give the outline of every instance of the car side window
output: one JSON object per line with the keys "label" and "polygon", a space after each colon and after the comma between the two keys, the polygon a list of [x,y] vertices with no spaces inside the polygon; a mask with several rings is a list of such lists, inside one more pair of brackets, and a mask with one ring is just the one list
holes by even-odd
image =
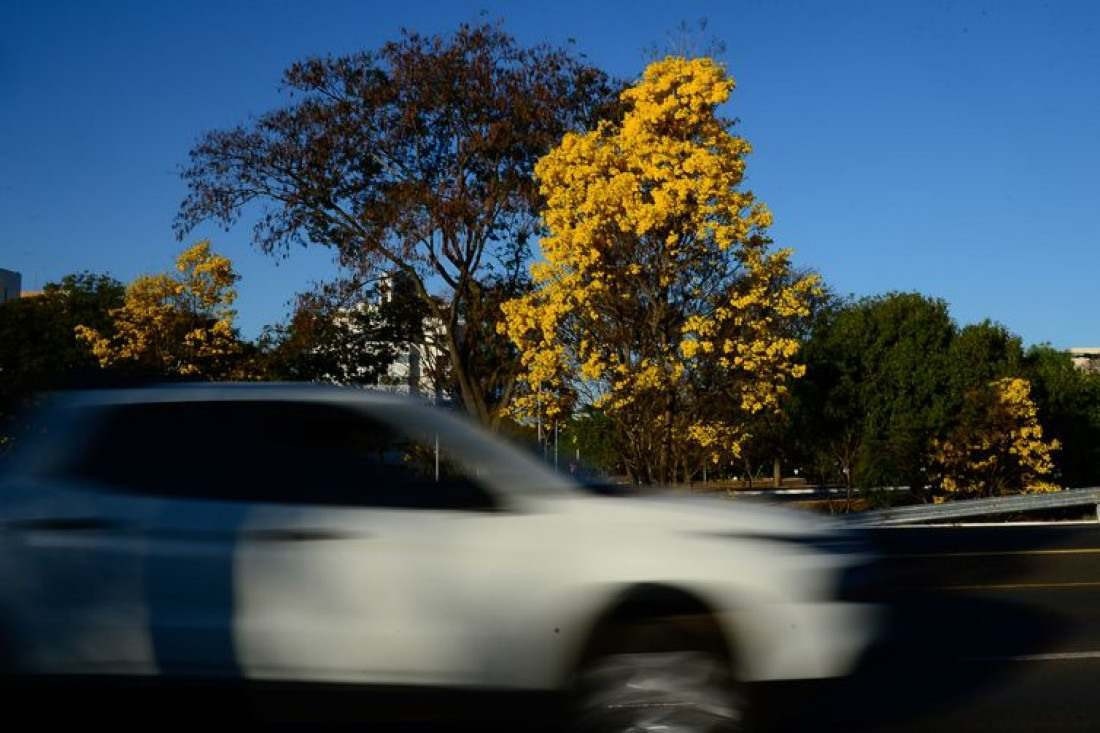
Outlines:
{"label": "car side window", "polygon": [[422,509],[490,510],[495,506],[489,493],[434,444],[412,439],[392,426],[354,409],[322,403],[282,401],[187,401],[99,407],[83,443],[66,472],[72,476],[121,491],[159,496],[234,501]]}

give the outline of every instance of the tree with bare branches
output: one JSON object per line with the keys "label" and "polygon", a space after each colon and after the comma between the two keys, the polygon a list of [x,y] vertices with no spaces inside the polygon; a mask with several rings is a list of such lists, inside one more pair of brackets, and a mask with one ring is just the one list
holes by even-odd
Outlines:
{"label": "tree with bare branches", "polygon": [[612,80],[568,49],[545,46],[523,47],[496,25],[462,26],[452,35],[427,37],[408,31],[378,50],[336,57],[313,58],[291,65],[282,79],[289,103],[242,126],[206,133],[194,147],[182,175],[189,189],[175,223],[180,237],[208,219],[227,227],[254,215],[253,242],[265,252],[284,252],[295,243],[335,248],[342,265],[363,271],[398,270],[408,276],[431,316],[445,324],[446,346],[457,394],[468,412],[486,424],[495,425],[514,392],[515,368],[481,368],[486,346],[507,348],[508,342],[495,332],[495,315],[485,329],[482,317],[501,296],[522,286],[531,238],[537,231],[538,189],[532,179],[533,166],[567,131],[584,128],[616,102]]}

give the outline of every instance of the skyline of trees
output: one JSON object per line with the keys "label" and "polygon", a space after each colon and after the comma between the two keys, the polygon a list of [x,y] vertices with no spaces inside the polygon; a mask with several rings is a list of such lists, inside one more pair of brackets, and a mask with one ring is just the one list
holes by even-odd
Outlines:
{"label": "skyline of trees", "polygon": [[[1048,462],[1039,459],[1013,474],[1024,484],[1056,483],[1077,486],[1100,483],[1100,463],[1094,446],[1100,436],[1100,376],[1074,368],[1069,355],[1042,344],[1025,350],[1020,338],[1001,325],[988,321],[961,326],[952,319],[946,301],[913,293],[893,293],[837,302],[825,311],[804,342],[802,353],[808,374],[794,386],[785,441],[792,457],[816,482],[865,487],[908,485],[920,501],[959,493],[960,477],[981,473],[966,462],[981,463],[975,441],[997,428],[1006,433],[1031,434],[1035,444],[1003,446],[999,467],[1012,463],[1008,458],[1030,452],[1047,454],[1058,444],[1053,470],[1037,470]],[[986,494],[995,494],[1004,484],[986,480]],[[1011,401],[997,399],[1011,382]],[[1044,433],[1036,434],[1032,418],[1037,416]]]}
{"label": "skyline of trees", "polygon": [[[799,337],[800,354],[807,366],[806,377],[796,381],[780,412],[763,415],[750,425],[741,460],[710,467],[710,480],[764,473],[775,458],[813,483],[872,487],[913,482],[915,498],[926,501],[1005,491],[1100,484],[1100,375],[1075,367],[1069,354],[1044,344],[1024,348],[1021,339],[1003,326],[990,321],[958,326],[944,301],[913,293],[891,293],[859,299],[824,298]],[[131,319],[135,312],[125,309],[128,287],[108,276],[82,272],[48,285],[41,295],[0,304],[0,336],[9,347],[1,355],[0,434],[10,435],[12,418],[34,393],[55,389],[123,385],[168,379],[224,379],[224,361],[207,361],[213,371],[137,368],[126,359],[97,360],[88,342],[77,337],[80,326],[96,322],[99,333],[118,333],[115,318]],[[607,472],[627,473],[626,460],[615,438],[616,425],[602,408],[585,404],[577,412],[557,418],[562,466],[567,466],[579,452],[583,461]],[[287,379],[286,364],[265,350],[262,338],[250,343],[238,337],[230,351],[238,356],[236,375],[251,379]],[[994,480],[974,481],[983,467],[978,445],[1004,443],[986,467]],[[168,300],[183,313],[179,323],[196,323],[184,304],[197,302],[193,294]],[[515,423],[505,432],[534,442],[534,427]],[[544,415],[542,452],[549,454],[553,418]],[[200,254],[180,259],[193,264],[218,258],[204,243]],[[700,473],[684,469],[667,478],[675,482],[700,481]],[[187,282],[187,265],[183,272],[138,278]],[[1021,433],[1034,439],[1025,451],[1005,440]],[[209,282],[205,302],[226,303]],[[996,387],[1012,384],[1013,399],[999,399]],[[1036,460],[1005,463],[1004,458],[1030,452]],[[233,272],[231,263],[221,262],[216,269],[224,274]]]}
{"label": "skyline of trees", "polygon": [[[1100,482],[1100,376],[1075,369],[1067,356],[1044,344],[1025,349],[1019,337],[993,321],[957,325],[945,301],[911,292],[842,299],[767,236],[772,213],[742,185],[749,145],[718,112],[734,87],[727,69],[710,58],[669,56],[654,61],[627,87],[564,48],[523,47],[497,25],[462,26],[451,35],[426,37],[410,31],[374,51],[300,61],[284,73],[287,104],[235,128],[204,133],[182,175],[189,190],[174,225],[179,238],[207,220],[227,227],[256,216],[253,243],[270,254],[298,244],[333,248],[343,269],[339,279],[299,292],[286,319],[267,326],[256,341],[243,340],[235,325],[236,271],[204,240],[183,250],[173,272],[139,276],[126,286],[105,275],[72,274],[35,297],[0,305],[0,335],[14,346],[0,356],[0,419],[7,420],[35,391],[157,379],[286,379],[366,385],[383,383],[402,351],[431,337],[445,359],[432,367],[435,389],[490,429],[525,435],[536,423],[560,429],[572,449],[640,483],[676,483],[797,468],[812,481],[862,487],[906,484],[918,501]],[[401,285],[394,298],[378,299],[382,278]]]}

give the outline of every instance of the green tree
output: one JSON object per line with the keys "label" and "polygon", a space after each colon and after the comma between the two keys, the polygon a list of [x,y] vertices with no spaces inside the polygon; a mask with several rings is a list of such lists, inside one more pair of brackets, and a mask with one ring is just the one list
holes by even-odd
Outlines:
{"label": "green tree", "polygon": [[494,296],[486,283],[522,271],[537,224],[538,193],[531,174],[535,162],[569,130],[586,126],[614,98],[610,79],[569,50],[544,46],[525,48],[494,25],[461,26],[453,35],[426,37],[409,31],[377,50],[293,63],[282,78],[291,102],[245,125],[204,135],[191,152],[191,164],[182,175],[190,191],[180,208],[176,229],[182,236],[207,219],[228,226],[258,205],[261,216],[253,230],[255,243],[266,252],[282,251],[297,243],[335,248],[344,264],[365,272],[396,268],[407,275],[431,316],[442,325],[453,380],[465,409],[486,424],[497,425],[516,373],[514,368],[483,372],[472,347],[494,337],[495,327],[475,335],[483,320],[475,317],[461,328],[464,312],[487,313]]}
{"label": "green tree", "polygon": [[953,401],[950,411],[955,412],[960,409],[970,391],[986,387],[991,381],[1021,375],[1024,370],[1024,352],[1021,339],[1000,324],[987,320],[969,325],[960,329],[951,342],[947,364],[950,375],[950,387],[949,396]]}
{"label": "green tree", "polygon": [[108,333],[112,327],[110,311],[122,304],[125,286],[107,275],[84,272],[65,276],[59,282],[46,284],[41,294],[0,304],[0,397],[0,443],[11,431],[10,419],[22,408],[28,405],[33,395],[40,392],[93,385],[105,381],[110,375],[103,372],[87,347],[77,339],[74,328],[80,324],[90,324]]}
{"label": "green tree", "polygon": [[951,387],[950,349],[957,332],[945,302],[913,293],[894,293],[868,298],[843,306],[818,326],[804,348],[807,371],[805,385],[799,385],[801,431],[820,437],[815,452],[830,467],[832,476],[863,486],[908,484],[920,494],[926,482],[925,462],[929,441],[943,430],[949,420]]}
{"label": "green tree", "polygon": [[990,494],[1048,487],[1060,479],[1053,461],[1064,462],[1077,480],[1085,479],[1099,454],[1095,452],[1100,391],[1090,392],[1091,377],[1074,369],[1067,355],[1043,347],[1025,354],[1020,338],[1001,325],[988,321],[957,328],[944,301],[910,293],[893,293],[850,302],[826,311],[805,342],[802,355],[807,365],[807,377],[796,385],[791,415],[803,459],[812,462],[822,480],[866,486],[907,483],[919,500]]}
{"label": "green tree", "polygon": [[1033,384],[1033,396],[1039,408],[1039,415],[1048,435],[1061,443],[1062,449],[1057,459],[1059,481],[1068,487],[1100,486],[1100,374],[1084,371],[1074,366],[1069,355],[1048,345],[1033,346],[1027,353],[1025,373]]}
{"label": "green tree", "polygon": [[622,475],[627,472],[616,448],[614,433],[615,427],[613,421],[601,411],[590,406],[586,406],[572,415],[563,428],[559,440],[559,449],[563,454],[560,460],[567,466],[577,462],[578,456],[581,467],[594,469],[608,476]]}

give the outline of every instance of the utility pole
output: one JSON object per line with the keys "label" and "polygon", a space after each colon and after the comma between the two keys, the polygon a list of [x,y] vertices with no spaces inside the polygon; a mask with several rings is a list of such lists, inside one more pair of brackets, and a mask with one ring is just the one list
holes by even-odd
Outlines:
{"label": "utility pole", "polygon": [[558,468],[558,423],[555,419],[554,426],[554,467],[556,471]]}
{"label": "utility pole", "polygon": [[543,441],[541,414],[541,393],[538,393],[536,397],[537,405],[537,440],[543,453],[544,461],[546,458],[547,448]]}

